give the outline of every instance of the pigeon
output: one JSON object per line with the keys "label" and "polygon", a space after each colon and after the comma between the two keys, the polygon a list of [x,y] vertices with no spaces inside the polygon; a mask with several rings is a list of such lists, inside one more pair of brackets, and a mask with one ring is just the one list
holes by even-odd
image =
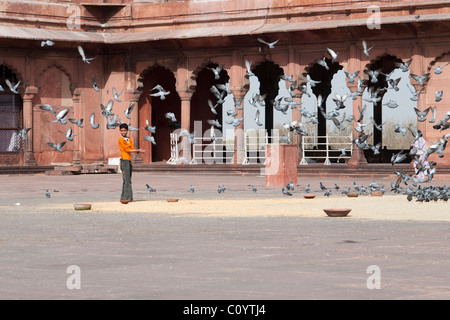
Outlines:
{"label": "pigeon", "polygon": [[405,150],[401,150],[400,152],[396,154],[394,153],[391,158],[391,162],[393,166],[395,163],[399,163],[403,161],[407,158],[407,155],[402,152]]}
{"label": "pigeon", "polygon": [[255,121],[258,126],[263,126],[262,122],[261,124],[260,121],[260,112],[259,108],[256,112],[255,117]]}
{"label": "pigeon", "polygon": [[102,111],[102,115],[106,117],[111,116],[113,116],[112,109],[114,102],[115,101],[111,99],[107,104],[106,106],[103,106],[103,104],[100,104],[101,109]]}
{"label": "pigeon", "polygon": [[156,145],[156,144],[155,140],[153,136],[144,136],[144,140],[151,142],[152,144]]}
{"label": "pigeon", "polygon": [[292,193],[291,193],[283,187],[282,188],[282,192],[283,194],[288,196],[292,196]]}
{"label": "pigeon", "polygon": [[189,186],[189,190],[192,194],[193,192],[194,194],[195,190],[192,184]]}
{"label": "pigeon", "polygon": [[18,127],[17,130],[17,131],[19,135],[22,140],[22,141],[26,141],[27,139],[26,134],[27,136],[28,131],[32,129],[30,128],[22,128]]}
{"label": "pigeon", "polygon": [[380,74],[382,69],[372,70],[367,70],[367,69],[363,72],[370,76],[371,80],[371,83],[376,83],[378,82],[378,78],[377,78]]}
{"label": "pigeon", "polygon": [[254,193],[257,192],[257,188],[252,185],[251,188]]}
{"label": "pigeon", "polygon": [[156,192],[156,189],[154,189],[147,184],[146,185],[147,189],[150,193],[155,192]]}
{"label": "pigeon", "polygon": [[45,195],[48,199],[49,197],[50,199],[51,195],[48,189],[47,189],[45,193]]}
{"label": "pigeon", "polygon": [[243,107],[241,107],[242,102],[243,98],[237,99],[233,96],[234,105],[236,109],[241,110],[243,110]]}
{"label": "pigeon", "polygon": [[261,43],[265,44],[266,45],[271,49],[273,49],[275,45],[279,40],[277,40],[273,42],[270,42],[272,43],[267,42],[260,38],[257,38],[257,40]]}
{"label": "pigeon", "polygon": [[99,92],[100,90],[97,85],[97,80],[95,76],[93,79],[93,87],[96,92]]}
{"label": "pigeon", "polygon": [[360,191],[360,189],[358,185],[357,185],[355,181],[353,183],[353,187],[356,191]]}
{"label": "pigeon", "polygon": [[224,91],[220,92],[217,87],[213,86],[211,86],[210,91],[214,94],[217,99],[216,103],[218,104],[222,104],[226,101],[224,99],[227,93],[228,92]]}
{"label": "pigeon", "polygon": [[213,67],[206,67],[206,69],[211,70],[214,74],[215,80],[219,80],[220,78],[220,74],[223,69],[224,66],[222,65],[216,67],[215,68]]}
{"label": "pigeon", "polygon": [[412,87],[408,85],[408,88],[409,86],[411,92],[413,95],[414,96],[409,98],[413,101],[417,101],[418,100],[418,96],[424,89],[422,88],[421,90],[417,91]]}
{"label": "pigeon", "polygon": [[50,143],[47,143],[49,146],[53,148],[62,153],[64,151],[61,148],[65,145],[66,141],[62,142],[61,142],[57,144],[49,142]]}
{"label": "pigeon", "polygon": [[146,120],[146,126],[143,128],[151,133],[156,133],[156,126],[150,126],[148,120]]}
{"label": "pigeon", "polygon": [[123,90],[119,93],[118,94],[116,90],[113,86],[112,90],[114,99],[119,102],[122,102],[119,98],[123,91]]}
{"label": "pigeon", "polygon": [[195,131],[191,133],[187,130],[186,129],[182,129],[180,133],[180,137],[187,137],[189,138],[189,142],[192,144],[194,144],[196,142],[194,136],[195,138]]}
{"label": "pigeon", "polygon": [[216,87],[221,90],[226,92],[226,94],[230,94],[230,95],[232,94],[229,82],[225,83],[227,84],[216,84]]}
{"label": "pigeon", "polygon": [[330,62],[334,63],[337,58],[337,57],[339,54],[339,52],[336,52],[329,48],[327,48],[327,50],[330,55],[332,59],[332,61]]}
{"label": "pigeon", "polygon": [[53,46],[54,44],[54,42],[50,40],[44,40],[46,41],[41,41],[41,47],[44,47],[45,45],[49,46]]}
{"label": "pigeon", "polygon": [[407,135],[406,134],[406,129],[404,128],[400,125],[394,125],[394,132],[398,133],[402,133],[403,136]]}
{"label": "pigeon", "polygon": [[73,134],[72,132],[72,128],[69,128],[66,133],[65,135],[66,137],[69,141],[73,141],[73,137],[79,134]]}
{"label": "pigeon", "polygon": [[170,119],[170,121],[175,122],[177,122],[177,120],[174,114],[175,113],[169,112],[167,113],[165,113],[165,117],[168,119]]}
{"label": "pigeon", "polygon": [[124,112],[127,118],[130,119],[131,119],[130,114],[134,108],[134,104],[130,104],[130,105]]}
{"label": "pigeon", "polygon": [[52,112],[55,116],[56,118],[57,119],[49,122],[59,122],[64,125],[67,123],[66,118],[66,116],[69,111],[69,109],[65,109],[61,111],[57,114],[51,106],[47,104],[45,104],[40,106],[40,109]]}
{"label": "pigeon", "polygon": [[308,184],[305,188],[305,192],[308,193],[309,193],[311,189],[310,188],[310,184]]}
{"label": "pigeon", "polygon": [[118,115],[115,115],[111,117],[108,116],[107,119],[107,126],[106,126],[108,130],[110,129],[114,129],[121,124],[117,121],[118,119]]}
{"label": "pigeon", "polygon": [[78,46],[78,51],[82,59],[82,61],[88,64],[90,64],[90,62],[89,61],[94,59],[96,57],[90,58],[86,58],[84,51],[84,49],[80,46]]}
{"label": "pigeon", "polygon": [[389,100],[389,101],[383,104],[384,105],[385,105],[390,108],[393,109],[397,108],[399,106],[396,101],[392,100]]}
{"label": "pigeon", "polygon": [[390,78],[389,83],[395,91],[399,91],[399,89],[398,85],[401,79],[402,78],[397,78],[399,79],[391,79]]}
{"label": "pigeon", "polygon": [[96,124],[94,123],[95,119],[95,113],[92,113],[90,117],[89,121],[93,129],[95,129],[99,128],[99,124]]}
{"label": "pigeon", "polygon": [[379,142],[375,145],[369,145],[369,147],[373,152],[374,156],[375,155],[381,154],[380,153],[381,142]]}
{"label": "pigeon", "polygon": [[349,83],[353,83],[357,76],[358,76],[360,71],[359,70],[353,73],[349,73],[344,71]]}
{"label": "pigeon", "polygon": [[426,120],[426,116],[430,110],[430,107],[426,108],[425,110],[421,112],[418,108],[414,107],[414,109],[418,117],[418,121],[421,122],[427,121]]}
{"label": "pigeon", "polygon": [[438,102],[442,100],[443,91],[442,90],[440,91],[435,92],[435,101]]}
{"label": "pigeon", "polygon": [[420,75],[421,76],[411,73],[410,72],[410,76],[419,83],[420,86],[422,86],[424,85],[424,81],[427,79],[430,74],[431,73],[428,73]]}
{"label": "pigeon", "polygon": [[5,81],[5,82],[11,91],[12,92],[16,94],[20,94],[19,93],[17,90],[18,86],[20,85],[20,81],[16,84],[13,85],[10,81],[10,80],[6,78]]}
{"label": "pigeon", "polygon": [[255,76],[255,75],[251,70],[252,61],[245,60],[245,63],[248,75],[251,76]]}
{"label": "pigeon", "polygon": [[229,121],[224,121],[228,124],[230,124],[234,126],[234,127],[238,127],[244,119],[245,118],[234,118],[233,120]]}
{"label": "pigeon", "polygon": [[218,128],[222,127],[219,121],[217,120],[207,120],[207,123],[214,126]]}
{"label": "pigeon", "polygon": [[326,190],[324,194],[324,196],[325,196],[329,197],[332,193],[331,190]]}
{"label": "pigeon", "polygon": [[335,182],[334,189],[338,191],[340,188]]}
{"label": "pigeon", "polygon": [[435,70],[435,74],[442,74],[442,69],[448,65],[449,63],[446,64],[442,66],[432,67],[431,68]]}
{"label": "pigeon", "polygon": [[345,108],[344,102],[345,102],[348,96],[347,94],[340,96],[340,95],[336,93],[335,96],[336,97],[331,99],[336,103],[336,110],[342,109]]}
{"label": "pigeon", "polygon": [[324,186],[322,182],[320,182],[320,186],[321,190],[325,191],[326,190],[328,189]]}
{"label": "pigeon", "polygon": [[362,41],[363,50],[364,54],[368,57],[369,57],[369,51],[375,46],[373,46],[369,48],[368,48],[367,44],[365,40]]}
{"label": "pigeon", "polygon": [[319,65],[323,67],[327,70],[329,70],[329,67],[326,61],[326,59],[324,56],[322,59],[318,59],[317,58],[316,63]]}
{"label": "pigeon", "polygon": [[292,179],[289,185],[290,186],[290,190],[294,190],[294,185]]}
{"label": "pigeon", "polygon": [[433,117],[431,117],[433,118],[429,120],[429,123],[435,123],[436,120],[437,110],[436,106],[432,107],[429,107],[431,112],[432,112]]}
{"label": "pigeon", "polygon": [[381,123],[381,124],[378,125],[375,121],[373,117],[370,117],[370,119],[374,126],[377,130],[382,131],[383,127],[386,122],[386,121]]}
{"label": "pigeon", "polygon": [[402,62],[396,62],[394,63],[396,67],[402,70],[402,72],[406,72],[409,71],[409,67],[412,61],[412,59],[409,60],[404,63]]}
{"label": "pigeon", "polygon": [[212,102],[212,101],[208,99],[208,104],[212,113],[216,115],[218,114],[216,110],[216,108],[218,105],[218,104],[217,102],[214,106]]}
{"label": "pigeon", "polygon": [[85,127],[82,124],[84,119],[77,119],[69,118],[68,120],[72,123],[77,125],[78,127],[83,128]]}
{"label": "pigeon", "polygon": [[160,97],[161,100],[165,100],[167,95],[170,94],[170,91],[166,91],[162,86],[158,84],[151,90],[158,90],[158,92],[150,94],[150,96],[155,97]]}

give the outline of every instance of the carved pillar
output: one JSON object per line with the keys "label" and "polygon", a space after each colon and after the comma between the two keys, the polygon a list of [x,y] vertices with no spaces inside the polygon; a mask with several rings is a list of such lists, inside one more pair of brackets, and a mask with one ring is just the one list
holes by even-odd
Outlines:
{"label": "carved pillar", "polygon": [[[194,92],[188,89],[178,89],[177,91],[181,101],[181,129],[187,129],[190,133],[191,111],[191,99]],[[189,161],[191,160],[191,148],[189,140],[187,137],[184,137],[182,141],[181,150],[181,155]]]}
{"label": "carved pillar", "polygon": [[[244,123],[245,119],[236,127],[234,127],[234,138],[235,136],[234,145],[235,150],[233,158],[233,163],[242,164],[245,158],[244,137]],[[234,110],[237,114],[235,118],[244,118],[244,111],[243,109],[244,103],[243,99],[247,92],[247,90],[242,88],[230,87],[231,91],[235,99],[238,100],[242,99],[241,106],[242,110],[234,108]]]}
{"label": "carved pillar", "polygon": [[[139,100],[142,92],[136,91],[126,91],[125,95],[126,97],[125,101],[129,101],[129,104],[124,106],[127,108],[132,104],[134,104],[134,110],[130,113],[131,120],[124,118],[128,125],[130,122],[132,126],[138,128],[139,126]],[[139,139],[140,129],[135,131],[129,131],[129,136],[132,140],[135,148],[137,149],[141,148]],[[132,162],[140,165],[143,161],[141,154],[132,153]],[[145,150],[145,152],[151,152],[151,148],[150,150]],[[127,121],[131,121],[128,123]],[[144,134],[146,133],[141,133]]]}
{"label": "carved pillar", "polygon": [[[347,164],[348,166],[355,167],[359,167],[368,164],[363,151],[354,144],[353,149],[352,155]],[[348,66],[349,72],[355,72],[355,70],[361,70],[361,62],[360,58],[356,56],[357,49],[355,42],[352,42],[349,49],[349,55]],[[353,114],[357,121],[358,117],[359,119],[358,106],[362,107],[362,96],[358,95],[356,100],[352,100],[353,102]],[[355,92],[357,88],[357,80],[354,81],[356,82],[348,86],[351,91]],[[353,137],[354,139],[362,135],[354,130],[354,134]],[[353,130],[356,128],[356,123],[352,120]],[[360,78],[362,75],[360,72]]]}
{"label": "carved pillar", "polygon": [[23,97],[23,128],[31,128],[27,135],[27,140],[25,140],[23,148],[24,152],[24,165],[36,166],[37,165],[36,161],[34,157],[33,138],[34,134],[33,123],[33,100],[35,96],[38,92],[38,88],[34,86],[27,86],[25,93]]}
{"label": "carved pillar", "polygon": [[[81,154],[81,129],[78,125],[74,125],[73,128],[73,134],[74,134],[78,135],[73,139],[73,156],[72,163],[75,164],[81,164],[82,155]],[[80,98],[81,92],[78,88],[76,89],[75,89],[72,97],[74,118],[78,120],[79,119],[81,118],[82,113],[80,109]],[[84,126],[88,123],[87,119],[83,119],[83,126]]]}

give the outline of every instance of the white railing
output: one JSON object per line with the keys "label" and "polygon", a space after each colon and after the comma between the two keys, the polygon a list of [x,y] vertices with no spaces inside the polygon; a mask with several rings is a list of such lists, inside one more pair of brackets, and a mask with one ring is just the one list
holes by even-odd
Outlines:
{"label": "white railing", "polygon": [[178,144],[178,135],[175,133],[170,133],[170,149],[171,155],[169,159],[166,163],[169,164],[176,164],[179,157]]}
{"label": "white railing", "polygon": [[[206,163],[233,163],[234,154],[235,150],[234,144],[234,140],[228,144],[224,142],[223,137],[217,136],[212,142],[210,137],[195,137],[195,141],[192,145],[192,159],[190,164],[197,164],[203,161]],[[227,148],[230,144],[233,148]]]}
{"label": "white railing", "polygon": [[[266,154],[266,147],[269,143],[272,144],[289,144],[279,135],[269,136],[266,129],[258,129],[260,130],[244,131],[244,159],[242,163],[243,165],[250,164],[261,163],[265,164]],[[289,132],[287,136],[290,142],[288,143],[292,143],[292,134]]]}
{"label": "white railing", "polygon": [[[353,151],[353,136],[352,134],[348,136],[302,136],[302,158],[299,164],[302,165],[307,165],[308,163],[306,159],[325,159],[324,162],[325,165],[331,165],[330,159],[350,159]],[[321,153],[326,155],[320,155],[314,156],[313,153]],[[325,149],[320,149],[319,146],[325,146]],[[346,148],[343,152],[339,149],[344,149],[342,148]],[[338,155],[334,154],[338,153]],[[329,154],[332,153],[333,155]]]}

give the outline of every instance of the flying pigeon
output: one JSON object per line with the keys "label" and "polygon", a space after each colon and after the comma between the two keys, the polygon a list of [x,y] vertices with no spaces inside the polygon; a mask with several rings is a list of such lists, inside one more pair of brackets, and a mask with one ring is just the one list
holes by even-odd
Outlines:
{"label": "flying pigeon", "polygon": [[94,123],[95,119],[95,113],[92,113],[90,117],[89,121],[93,129],[95,129],[99,128],[99,124],[96,124]]}
{"label": "flying pigeon", "polygon": [[267,45],[270,49],[273,49],[275,44],[280,40],[277,40],[273,42],[269,43],[260,38],[257,38],[258,41],[262,43]]}
{"label": "flying pigeon", "polygon": [[167,95],[170,94],[170,91],[166,91],[162,86],[158,84],[151,90],[158,90],[158,92],[150,94],[150,96],[155,97],[160,97],[161,100],[165,100]]}
{"label": "flying pigeon", "polygon": [[90,62],[89,61],[94,59],[96,57],[90,58],[86,58],[84,51],[84,49],[80,46],[78,46],[78,51],[82,59],[82,61],[88,64],[90,64]]}
{"label": "flying pigeon", "polygon": [[134,104],[130,104],[130,105],[124,112],[127,118],[130,119],[131,119],[130,114],[134,108]]}
{"label": "flying pigeon", "polygon": [[65,145],[66,141],[64,141],[57,144],[53,143],[50,143],[52,142],[46,143],[51,147],[62,153],[64,151],[61,148]]}
{"label": "flying pigeon", "polygon": [[369,48],[368,48],[367,44],[365,40],[362,41],[363,50],[364,54],[368,57],[369,57],[369,51],[375,46],[373,46]]}
{"label": "flying pigeon", "polygon": [[41,47],[44,47],[45,45],[49,46],[53,46],[54,44],[54,42],[50,40],[46,40],[41,42]]}
{"label": "flying pigeon", "polygon": [[112,90],[114,99],[119,102],[122,102],[119,98],[120,95],[122,94],[123,90],[119,93],[118,94],[116,90],[113,86]]}

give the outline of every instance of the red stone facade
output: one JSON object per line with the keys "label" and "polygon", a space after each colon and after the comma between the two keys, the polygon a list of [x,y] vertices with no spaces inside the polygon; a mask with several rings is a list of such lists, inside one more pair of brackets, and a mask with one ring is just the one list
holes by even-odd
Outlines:
{"label": "red stone facade", "polygon": [[[138,147],[148,150],[139,160],[146,163],[168,160],[170,156],[169,133],[175,128],[163,125],[165,111],[174,113],[179,121],[179,126],[192,132],[194,120],[206,121],[203,110],[208,93],[208,82],[201,79],[206,66],[224,65],[226,79],[235,98],[243,98],[249,88],[249,80],[244,60],[250,60],[255,67],[269,60],[281,68],[285,74],[303,79],[318,57],[327,56],[326,48],[330,47],[339,52],[338,62],[346,70],[361,70],[361,78],[369,79],[362,71],[369,65],[387,54],[405,62],[412,58],[410,72],[416,74],[431,73],[418,100],[419,109],[437,105],[437,119],[442,119],[450,109],[450,94],[444,93],[450,82],[450,67],[444,68],[442,74],[436,76],[432,67],[450,62],[450,6],[444,1],[385,1],[259,0],[111,1],[82,0],[76,1],[49,1],[1,1],[0,6],[0,64],[8,68],[20,82],[17,90],[23,102],[20,122],[23,127],[31,129],[19,152],[0,152],[0,165],[47,165],[57,163],[100,163],[119,156],[117,144],[119,131],[106,129],[106,118],[102,116],[100,105],[106,105],[112,98],[113,87],[120,93],[122,102],[114,102],[113,111],[121,120],[141,129],[130,133]],[[38,107],[49,103],[57,112],[68,107],[68,118],[84,119],[84,129],[69,123],[76,135],[70,142],[63,136],[69,126],[48,122],[55,119],[53,114]],[[437,141],[446,131],[434,130],[432,122],[417,122],[427,141]],[[159,83],[172,92],[164,103],[158,98],[148,96],[152,88]],[[156,146],[144,140],[146,120],[157,127]],[[440,164],[450,164],[450,156],[447,148],[442,159],[433,154],[430,158]],[[46,143],[66,141],[63,153],[54,150]],[[269,42],[279,40],[273,50],[261,45],[256,38],[262,38]],[[362,51],[362,39],[374,46],[368,58]],[[95,57],[89,64],[83,62],[77,49],[81,44],[88,58]],[[100,129],[92,129],[88,119],[93,112]],[[135,105],[129,121],[123,113],[131,104]],[[444,90],[443,101],[435,102],[435,91]],[[355,116],[362,102],[360,97],[352,103]],[[98,81],[99,93],[91,87],[94,76]],[[40,46],[43,40],[53,40],[54,46]],[[292,119],[301,119],[300,111],[293,109]],[[303,93],[297,88],[295,100],[301,102]],[[236,141],[236,151],[242,152],[242,141]],[[348,85],[352,92],[356,89],[355,85]],[[412,81],[417,91],[421,87]]]}

